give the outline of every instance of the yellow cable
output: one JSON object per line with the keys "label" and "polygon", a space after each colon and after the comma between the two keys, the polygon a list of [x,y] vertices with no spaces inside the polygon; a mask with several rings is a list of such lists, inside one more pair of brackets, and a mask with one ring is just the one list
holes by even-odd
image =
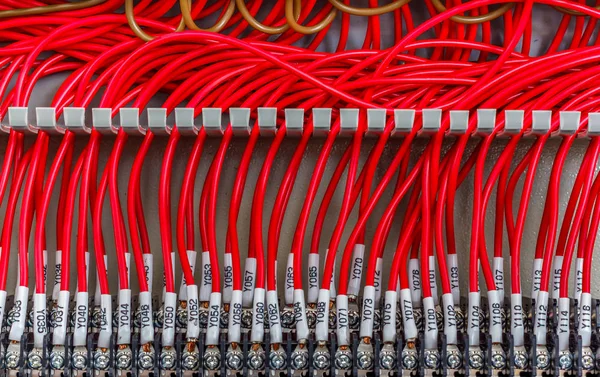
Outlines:
{"label": "yellow cable", "polygon": [[352,15],[363,16],[375,16],[391,12],[405,5],[412,0],[398,0],[389,4],[380,7],[370,8],[364,8],[354,7],[346,4],[339,0],[329,0],[330,3],[336,8],[341,11]]}
{"label": "yellow cable", "polygon": [[191,8],[189,0],[180,0],[180,6],[182,14],[183,19],[188,28],[194,30],[214,32],[219,32],[224,29],[234,13],[236,8],[235,0],[230,0],[227,8],[222,17],[211,27],[207,29],[203,29],[197,26],[191,14]]}
{"label": "yellow cable", "polygon": [[[260,32],[267,34],[274,35],[283,33],[289,29],[289,25],[287,23],[277,27],[267,26],[257,20],[251,15],[247,7],[246,8],[245,0],[236,0],[237,9],[249,25]],[[299,14],[299,6],[297,6],[296,14]],[[299,0],[295,4],[301,5]]]}
{"label": "yellow cable", "polygon": [[303,34],[313,34],[317,33],[322,30],[330,24],[335,19],[337,12],[337,8],[332,8],[328,15],[316,25],[309,26],[305,26],[301,25],[296,21],[294,13],[294,0],[285,0],[285,14],[287,22],[290,26],[293,29],[297,32]]}
{"label": "yellow cable", "polygon": [[0,18],[19,17],[37,15],[60,12],[84,9],[101,4],[107,0],[87,0],[85,1],[41,6],[21,9],[16,9],[0,11]]}
{"label": "yellow cable", "polygon": [[[485,14],[476,16],[464,16],[456,15],[451,17],[450,19],[456,22],[466,24],[478,24],[491,21],[501,16],[514,6],[514,3],[506,3],[497,9],[489,12]],[[441,13],[446,11],[447,9],[441,2],[440,0],[431,0],[432,3],[436,10]]]}
{"label": "yellow cable", "polygon": [[[125,12],[128,23],[133,32],[141,39],[147,42],[153,40],[155,37],[148,34],[140,27],[135,19],[134,10],[134,5],[133,0],[125,0]],[[182,18],[178,26],[175,30],[175,32],[181,31],[185,28],[185,24],[183,18]]]}

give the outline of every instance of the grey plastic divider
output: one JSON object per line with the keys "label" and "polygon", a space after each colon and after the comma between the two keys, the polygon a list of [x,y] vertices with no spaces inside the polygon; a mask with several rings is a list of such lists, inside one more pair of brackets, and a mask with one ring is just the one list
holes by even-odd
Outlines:
{"label": "grey plastic divider", "polygon": [[[147,129],[160,136],[169,135],[175,125],[182,136],[195,136],[202,127],[209,136],[221,136],[223,132],[223,121],[228,119],[235,136],[247,137],[254,125],[258,126],[262,137],[275,135],[280,122],[285,121],[287,135],[294,137],[302,135],[308,122],[312,122],[313,136],[324,137],[330,132],[335,110],[328,108],[315,108],[308,111],[290,108],[279,111],[275,108],[260,107],[254,110],[249,108],[230,108],[225,113],[219,108],[203,108],[197,118],[193,108],[174,108],[175,124],[168,124],[168,111],[164,108],[149,108],[145,110],[134,108],[120,108],[118,126],[113,121],[113,110],[109,108],[92,108],[91,126],[86,123],[86,109],[73,107],[63,108],[62,123],[54,107],[35,107],[36,122],[29,120],[29,109],[25,107],[9,107],[6,119],[0,121],[0,129],[8,133],[11,129],[27,134],[36,134],[39,129],[53,135],[59,135],[68,130],[83,135],[89,134],[92,128],[105,135],[114,135],[121,128],[131,135],[144,135]],[[474,135],[483,136],[491,134],[496,128],[498,137],[518,134],[523,131],[526,115],[530,116],[531,124],[523,134],[539,136],[550,132],[553,123],[558,122],[559,126],[552,136],[579,134],[584,137],[600,136],[600,113],[581,114],[577,111],[563,111],[535,110],[527,114],[522,110],[506,110],[499,113],[496,109],[458,110],[424,109],[419,112],[412,109],[397,109],[393,112],[391,137],[400,137],[419,127],[418,134],[427,136],[439,132],[442,122],[448,121],[448,135],[453,136],[463,135],[468,131],[470,122],[476,121]],[[358,129],[361,119],[366,119],[366,135],[375,136],[382,134],[388,124],[388,113],[382,109],[369,109],[365,111],[354,108],[338,109],[340,136],[350,136]],[[141,111],[147,111],[147,124],[140,124]],[[502,130],[497,130],[499,124],[503,126]],[[586,123],[582,129],[582,118]],[[416,121],[418,114],[421,121]]]}

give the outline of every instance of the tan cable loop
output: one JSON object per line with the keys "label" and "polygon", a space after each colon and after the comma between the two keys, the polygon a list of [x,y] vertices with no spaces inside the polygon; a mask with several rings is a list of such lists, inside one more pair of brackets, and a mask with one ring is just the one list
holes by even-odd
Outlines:
{"label": "tan cable loop", "polygon": [[[587,16],[586,14],[581,12],[566,8],[558,6],[553,6],[555,9],[563,13],[574,16]],[[595,6],[597,7],[593,7],[592,9],[600,10],[600,6]]]}
{"label": "tan cable loop", "polygon": [[341,11],[352,15],[363,16],[375,16],[380,15],[391,12],[409,3],[412,0],[398,0],[386,5],[378,7],[372,8],[363,8],[355,7],[345,4],[339,0],[329,0],[330,3],[336,8]]}
{"label": "tan cable loop", "polygon": [[335,18],[337,13],[337,9],[335,7],[331,9],[327,16],[316,25],[308,26],[304,26],[299,24],[296,20],[294,16],[294,0],[286,0],[285,7],[285,14],[287,22],[293,30],[299,33],[304,34],[314,34],[319,32],[332,23]]}
{"label": "tan cable loop", "polygon": [[[139,25],[135,19],[134,10],[134,5],[133,0],[125,0],[125,12],[128,23],[134,34],[144,41],[148,42],[154,39],[155,37],[148,34],[144,31],[142,29]],[[175,32],[179,32],[185,29],[185,24],[183,18],[181,20]]]}
{"label": "tan cable loop", "polygon": [[[265,25],[252,16],[249,11],[245,4],[245,0],[236,0],[237,9],[248,24],[253,28],[258,31],[263,33],[272,35],[281,34],[288,30],[290,26],[288,23],[286,23],[278,27],[274,27]],[[294,14],[295,12],[295,19],[298,20],[301,12],[301,0],[297,0],[294,2],[295,6]]]}
{"label": "tan cable loop", "polygon": [[193,30],[215,32],[219,32],[224,29],[234,13],[236,8],[235,0],[230,0],[227,8],[220,19],[211,27],[206,29],[203,29],[197,26],[191,14],[191,7],[190,0],[180,0],[180,6],[182,14],[183,19],[188,28]]}
{"label": "tan cable loop", "polygon": [[107,0],[87,0],[87,1],[59,4],[48,5],[28,8],[20,9],[16,9],[0,11],[0,18],[16,17],[37,15],[60,12],[78,10],[87,8],[104,3]]}
{"label": "tan cable loop", "polygon": [[[456,15],[449,18],[456,22],[466,24],[478,24],[491,21],[501,16],[514,6],[514,3],[506,3],[497,9],[489,12],[485,14],[476,16],[464,16]],[[440,0],[430,0],[438,12],[442,13],[446,11],[447,9],[441,2]]]}

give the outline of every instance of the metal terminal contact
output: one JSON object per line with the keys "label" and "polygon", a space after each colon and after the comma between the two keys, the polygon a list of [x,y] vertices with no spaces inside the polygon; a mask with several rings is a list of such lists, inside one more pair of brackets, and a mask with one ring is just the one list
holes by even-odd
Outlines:
{"label": "metal terminal contact", "polygon": [[316,326],[316,318],[317,320],[316,312],[316,308],[314,303],[312,303],[307,305],[306,310],[306,314],[307,322],[309,329],[314,329]]}
{"label": "metal terminal contact", "polygon": [[176,351],[174,347],[166,346],[161,349],[159,364],[161,370],[166,371],[170,371],[175,369],[176,365],[177,356]]}
{"label": "metal terminal contact", "polygon": [[130,370],[132,366],[133,353],[129,345],[119,345],[116,353],[115,360],[115,365],[118,370]]}
{"label": "metal terminal contact", "polygon": [[388,371],[395,370],[397,366],[397,356],[396,351],[393,344],[389,343],[385,343],[382,348],[380,352],[379,359],[380,368]]}
{"label": "metal terminal contact", "polygon": [[43,363],[43,353],[41,349],[37,348],[33,348],[29,353],[27,357],[27,365],[30,369],[38,371],[42,369]]}
{"label": "metal terminal contact", "polygon": [[374,362],[374,356],[373,347],[371,343],[370,338],[365,338],[361,340],[358,346],[357,353],[357,365],[358,369],[363,370],[369,370],[367,371],[373,370]]}
{"label": "metal terminal contact", "polygon": [[221,307],[220,320],[220,328],[224,330],[228,329],[229,321],[229,304],[224,304],[222,308]]}
{"label": "metal terminal contact", "polygon": [[66,351],[64,346],[54,345],[50,354],[50,368],[54,370],[60,370],[64,369],[65,365],[66,357]]}
{"label": "metal terminal contact", "polygon": [[[86,347],[75,347],[71,356],[71,365],[74,370],[79,371],[86,371],[88,367],[88,353]],[[107,368],[109,363],[109,357],[107,349],[102,352],[101,350],[97,350],[94,356],[94,363],[97,355],[99,354],[98,365],[103,368],[95,368],[103,370]]]}
{"label": "metal terminal contact", "polygon": [[225,362],[227,370],[232,370],[237,371],[242,370],[243,366],[244,358],[241,348],[237,343],[233,343],[229,345],[226,354]]}
{"label": "metal terminal contact", "polygon": [[15,370],[19,368],[20,364],[20,342],[11,342],[8,347],[6,351],[5,362],[5,368],[11,370]]}
{"label": "metal terminal contact", "polygon": [[574,360],[571,352],[567,350],[564,350],[559,353],[558,358],[558,366],[561,371],[568,371],[572,369]]}
{"label": "metal terminal contact", "polygon": [[284,307],[280,314],[281,322],[282,327],[287,330],[291,330],[295,328],[296,321],[295,316],[293,309],[293,307],[289,306],[285,306],[287,307]]}
{"label": "metal terminal contact", "polygon": [[595,358],[594,354],[591,349],[590,347],[582,347],[581,358],[581,363],[582,369],[586,371],[590,371],[594,369],[596,362],[597,358]]}
{"label": "metal terminal contact", "polygon": [[529,365],[529,359],[527,351],[524,346],[519,346],[521,347],[515,347],[514,350],[514,357],[513,361],[515,368],[520,370],[524,370],[528,369]]}
{"label": "metal terminal contact", "polygon": [[313,355],[313,367],[318,370],[329,370],[331,363],[331,358],[330,351],[327,347],[326,343],[320,342],[315,351]]}
{"label": "metal terminal contact", "polygon": [[162,329],[164,321],[164,306],[161,306],[159,309],[154,312],[153,316],[154,324],[155,328],[160,329]]}
{"label": "metal terminal contact", "polygon": [[147,371],[153,371],[155,364],[154,347],[150,344],[145,344],[140,347],[138,352],[137,363],[139,369]]}
{"label": "metal terminal contact", "polygon": [[418,352],[414,340],[409,340],[405,346],[402,351],[401,357],[402,369],[409,371],[413,371],[417,369],[419,365],[419,361]]}
{"label": "metal terminal contact", "polygon": [[250,329],[252,325],[253,317],[252,313],[252,309],[244,308],[246,309],[242,309],[241,324],[242,328],[246,329]]}
{"label": "metal terminal contact", "polygon": [[260,343],[253,343],[247,355],[247,360],[248,368],[255,371],[259,371],[264,369],[265,365],[266,358],[266,354],[263,348]]}
{"label": "metal terminal contact", "polygon": [[340,346],[336,351],[334,362],[336,369],[341,370],[347,370],[351,369],[352,365],[352,352],[348,346]]}
{"label": "metal terminal contact", "polygon": [[493,344],[492,347],[490,359],[490,363],[493,369],[498,370],[505,370],[508,366],[506,354],[504,350],[500,344]]}
{"label": "metal terminal contact", "polygon": [[348,327],[352,330],[358,330],[360,327],[360,323],[361,319],[360,314],[360,310],[358,305],[356,296],[348,295]]}
{"label": "metal terminal contact", "polygon": [[457,305],[454,308],[456,321],[457,331],[462,331],[460,332],[466,331],[465,324],[465,316],[463,311],[461,307]]}
{"label": "metal terminal contact", "polygon": [[214,346],[209,346],[206,350],[203,357],[203,362],[204,368],[210,371],[217,371],[220,369],[221,361],[221,355],[218,347]]}
{"label": "metal terminal contact", "polygon": [[199,317],[199,324],[202,329],[206,329],[208,325],[208,302],[207,302],[200,304]]}
{"label": "metal terminal contact", "polygon": [[536,368],[539,370],[545,371],[550,369],[551,363],[551,357],[549,352],[546,346],[542,345],[538,345],[536,349]]}
{"label": "metal terminal contact", "polygon": [[188,339],[186,346],[182,354],[181,363],[183,370],[188,371],[195,371],[199,370],[200,366],[200,353],[196,344],[196,339]]}
{"label": "metal terminal contact", "polygon": [[485,365],[485,356],[483,352],[480,347],[476,346],[470,346],[468,353],[468,358],[469,368],[475,370],[479,371],[483,369]]}
{"label": "metal terminal contact", "polygon": [[304,343],[299,343],[296,347],[291,356],[291,366],[293,370],[304,370],[308,368],[308,362],[309,358],[308,351]]}
{"label": "metal terminal contact", "polygon": [[[99,348],[94,352],[93,363],[94,369],[97,371],[104,371],[108,370],[110,363],[110,357],[109,350],[104,348]],[[87,350],[83,347],[76,347],[81,349],[79,352],[75,351],[73,353],[73,365],[76,369],[84,371],[87,366]],[[77,360],[78,365],[74,366]]]}
{"label": "metal terminal contact", "polygon": [[[457,371],[463,369],[463,356],[459,349],[456,345],[452,344],[447,346],[446,351],[446,363],[447,369]],[[449,373],[449,375],[453,375],[453,373]]]}
{"label": "metal terminal contact", "polygon": [[102,311],[100,307],[101,306],[94,306],[92,310],[91,320],[92,322],[92,327],[96,328],[100,328],[103,318]]}
{"label": "metal terminal contact", "polygon": [[188,320],[187,313],[187,301],[180,301],[176,311],[176,326],[180,329],[186,329],[187,327],[187,318]]}
{"label": "metal terminal contact", "polygon": [[424,365],[426,369],[435,370],[441,369],[440,368],[441,362],[441,356],[439,350],[435,349],[425,349],[424,352]]}
{"label": "metal terminal contact", "polygon": [[414,320],[416,326],[419,331],[423,331],[423,325],[424,325],[422,309],[420,308],[413,308]]}
{"label": "metal terminal contact", "polygon": [[269,363],[270,369],[275,371],[279,370],[283,370],[287,368],[287,356],[283,348],[278,344],[272,344],[269,356]]}

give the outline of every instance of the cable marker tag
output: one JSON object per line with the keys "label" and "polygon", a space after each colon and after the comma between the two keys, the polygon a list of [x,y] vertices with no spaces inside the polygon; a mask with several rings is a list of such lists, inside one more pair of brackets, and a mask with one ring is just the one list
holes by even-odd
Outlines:
{"label": "cable marker tag", "polygon": [[532,300],[536,300],[537,298],[538,292],[540,291],[541,287],[541,283],[542,269],[543,261],[541,258],[537,258],[533,260],[532,287],[532,291],[531,296]]}
{"label": "cable marker tag", "polygon": [[46,294],[42,293],[35,293],[33,297],[34,305],[34,317],[33,321],[34,339],[34,348],[42,348],[44,344],[44,338],[48,332],[46,298]]}
{"label": "cable marker tag", "polygon": [[[269,324],[269,328],[270,340],[272,344],[279,344],[283,342],[282,335],[282,331],[278,299],[278,295],[277,291],[273,290],[267,292],[267,309]],[[240,309],[241,311],[241,304]]]}
{"label": "cable marker tag", "polygon": [[383,343],[393,343],[396,341],[397,321],[396,315],[397,301],[397,292],[392,290],[385,291],[383,314],[382,318],[383,328]]}
{"label": "cable marker tag", "polygon": [[66,340],[66,336],[68,323],[68,313],[70,297],[70,291],[59,291],[57,298],[56,307],[53,332],[52,340],[54,345],[64,345]]}
{"label": "cable marker tag", "polygon": [[[112,334],[112,299],[111,295],[107,294],[103,294],[101,297],[101,312],[100,329],[98,341],[98,346],[102,348],[107,348],[110,346]],[[82,346],[86,346],[86,337],[82,337],[82,344],[76,344]],[[87,328],[84,334],[87,335]],[[87,304],[87,296],[85,301]]]}
{"label": "cable marker tag", "polygon": [[54,283],[52,295],[52,300],[55,301],[58,299],[59,292],[62,279],[62,250],[57,250],[55,253],[55,258],[54,279]]}
{"label": "cable marker tag", "polygon": [[316,303],[318,299],[319,293],[319,274],[320,258],[319,254],[314,253],[310,253],[308,256],[308,297],[307,299],[308,303]]}
{"label": "cable marker tag", "polygon": [[557,332],[559,347],[559,351],[569,351],[569,340],[570,328],[569,324],[570,320],[570,298],[561,297],[558,302],[558,321]]}
{"label": "cable marker tag", "polygon": [[422,297],[421,287],[420,264],[418,259],[414,258],[409,260],[409,266],[408,264],[409,272],[409,286],[411,294],[412,305],[416,308],[421,307],[421,295]]}
{"label": "cable marker tag", "polygon": [[316,309],[316,322],[315,337],[317,341],[328,341],[329,335],[329,317],[330,295],[330,291],[326,289],[320,289]]}
{"label": "cable marker tag", "polygon": [[580,312],[579,325],[579,333],[582,339],[582,347],[588,347],[591,345],[592,325],[592,297],[590,293],[584,292],[581,296]]}
{"label": "cable marker tag", "polygon": [[224,262],[223,279],[223,303],[229,303],[232,301],[233,283],[233,262],[231,253],[225,253],[223,261]]}
{"label": "cable marker tag", "polygon": [[438,335],[437,318],[436,314],[434,301],[433,297],[424,297],[423,300],[423,313],[425,322],[424,341],[425,349],[437,349]]}
{"label": "cable marker tag", "polygon": [[469,338],[469,346],[479,346],[480,342],[480,292],[469,292],[468,301],[469,310],[468,311],[468,326],[467,331]]}
{"label": "cable marker tag", "polygon": [[154,341],[154,327],[152,315],[153,311],[152,306],[152,297],[150,292],[147,291],[139,293],[140,323],[141,327],[140,334],[140,340],[141,344],[146,344]]}
{"label": "cable marker tag", "polygon": [[546,338],[547,331],[548,313],[548,292],[541,290],[538,292],[537,301],[536,299],[535,325],[534,332],[536,336],[538,345],[545,345],[547,341]]}
{"label": "cable marker tag", "polygon": [[230,305],[229,317],[228,334],[228,343],[239,343],[241,339],[241,328],[242,306],[242,290],[233,290]]}
{"label": "cable marker tag", "polygon": [[212,292],[210,296],[207,330],[206,333],[206,345],[218,345],[219,336],[220,332],[220,321],[221,299],[221,292]]}
{"label": "cable marker tag", "polygon": [[360,329],[360,337],[362,338],[366,337],[371,338],[373,337],[373,326],[375,311],[375,288],[372,286],[365,286],[363,292],[363,296],[362,311]]}
{"label": "cable marker tag", "polygon": [[438,291],[437,286],[436,268],[435,270],[436,261],[435,256],[429,256],[429,278],[430,282],[433,301],[435,306],[439,305]]}
{"label": "cable marker tag", "polygon": [[290,253],[288,256],[287,261],[285,279],[285,304],[288,306],[293,305],[294,301],[294,273],[293,269],[294,263],[294,254]]}
{"label": "cable marker tag", "polygon": [[118,309],[117,313],[118,317],[117,342],[118,345],[129,345],[131,342],[131,290],[127,289],[122,289],[119,291],[118,304]]}
{"label": "cable marker tag", "polygon": [[175,328],[175,319],[177,296],[174,292],[166,292],[164,302],[163,308],[164,312],[163,326],[162,341],[163,346],[174,346]]}
{"label": "cable marker tag", "polygon": [[254,294],[253,311],[253,316],[251,332],[251,342],[257,343],[261,343],[264,339],[265,313],[265,293],[266,293],[264,288],[255,288]]}
{"label": "cable marker tag", "polygon": [[361,285],[364,259],[365,246],[361,244],[355,244],[353,249],[352,264],[351,263],[350,279],[348,287],[348,295],[355,296],[359,295]]}
{"label": "cable marker tag", "polygon": [[144,265],[145,279],[148,286],[148,292],[152,292],[154,268],[153,270],[153,258],[152,254],[143,254],[142,256]]}
{"label": "cable marker tag", "polygon": [[453,301],[455,305],[460,305],[460,292],[459,277],[458,258],[457,254],[448,254],[447,259],[448,269],[450,277],[451,293],[452,291]]}
{"label": "cable marker tag", "polygon": [[194,284],[192,285],[186,285],[187,308],[188,324],[187,322],[186,337],[189,339],[198,339],[200,332],[200,308],[198,292],[198,286]]}
{"label": "cable marker tag", "polygon": [[489,327],[490,331],[491,339],[493,343],[502,343],[502,314],[503,306],[500,301],[499,292],[496,290],[489,290],[488,293],[488,300],[490,315],[490,322]]}
{"label": "cable marker tag", "polygon": [[29,291],[28,287],[21,286],[19,285],[16,289],[13,307],[15,311],[17,311],[17,316],[11,327],[9,335],[9,340],[20,342],[26,326],[27,313],[28,295]]}
{"label": "cable marker tag", "polygon": [[446,340],[447,344],[457,344],[457,325],[455,308],[455,304],[451,293],[447,293],[442,295],[442,301],[444,317],[444,333],[446,336]]}
{"label": "cable marker tag", "polygon": [[294,292],[294,314],[296,322],[296,335],[298,340],[304,339],[308,339],[309,333],[308,324],[306,314],[306,306],[303,289],[295,289]]}
{"label": "cable marker tag", "polygon": [[212,274],[210,258],[210,253],[207,251],[203,251],[201,257],[202,269],[202,273],[199,296],[200,302],[209,302],[212,290]]}
{"label": "cable marker tag", "polygon": [[382,271],[383,259],[378,257],[376,262],[374,274],[375,299],[375,307],[378,308],[380,304],[382,292]]}
{"label": "cable marker tag", "polygon": [[524,345],[524,322],[523,315],[522,296],[519,292],[519,294],[511,294],[511,333],[513,337],[514,344],[517,348]]}
{"label": "cable marker tag", "polygon": [[242,304],[244,308],[248,308],[252,306],[255,286],[256,268],[256,258],[246,258],[245,269],[244,274],[243,289]]}
{"label": "cable marker tag", "polygon": [[348,296],[340,294],[336,296],[337,322],[337,328],[336,330],[338,345],[343,346],[349,345],[349,330],[348,307]]}
{"label": "cable marker tag", "polygon": [[400,302],[402,314],[402,318],[404,331],[404,336],[405,340],[417,338],[419,333],[416,326],[414,314],[413,305],[411,294],[411,290],[409,288],[405,288],[400,290]]}

